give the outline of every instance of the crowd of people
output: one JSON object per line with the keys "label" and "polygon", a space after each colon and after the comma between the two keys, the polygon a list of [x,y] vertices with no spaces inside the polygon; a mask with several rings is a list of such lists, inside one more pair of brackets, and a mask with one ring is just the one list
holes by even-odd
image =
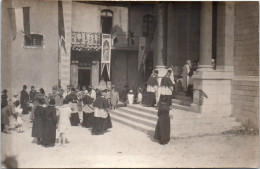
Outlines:
{"label": "crowd of people", "polygon": [[[25,84],[20,94],[20,99],[18,98],[18,94],[14,94],[13,99],[8,99],[7,91],[5,88],[2,93],[1,113],[2,121],[1,119],[2,131],[8,134],[11,134],[10,128],[14,128],[18,133],[23,132],[22,125],[23,125],[22,116],[27,114],[30,115],[31,122],[33,123],[31,136],[37,139],[37,144],[43,145],[47,147],[56,145],[54,144],[58,142],[61,146],[65,146],[69,139],[68,137],[72,126],[80,126],[90,128],[93,135],[98,135],[103,134],[110,128],[112,128],[112,124],[108,110],[109,109],[114,109],[119,101],[119,95],[114,86],[112,86],[112,90],[107,89],[102,91],[94,88],[91,86],[83,86],[81,91],[70,86],[69,85],[65,91],[59,86],[54,86],[52,89],[52,93],[46,95],[44,89],[40,87],[39,91],[36,91],[34,86],[31,86],[31,90],[28,94],[27,87]],[[79,112],[84,112],[80,119]]]}

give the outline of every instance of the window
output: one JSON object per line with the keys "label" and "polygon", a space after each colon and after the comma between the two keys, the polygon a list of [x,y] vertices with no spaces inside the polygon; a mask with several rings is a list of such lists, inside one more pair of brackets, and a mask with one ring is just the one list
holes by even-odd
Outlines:
{"label": "window", "polygon": [[101,21],[102,29],[102,33],[111,34],[112,26],[113,11],[112,11],[108,9],[105,9],[101,11]]}
{"label": "window", "polygon": [[146,37],[150,35],[152,32],[153,34],[152,30],[154,17],[155,16],[148,14],[144,16],[143,19],[143,36],[147,36]]}
{"label": "window", "polygon": [[29,47],[30,49],[30,47],[35,48],[42,48],[44,44],[44,40],[43,35],[37,34],[30,34],[30,36],[24,35],[24,45],[25,47]]}

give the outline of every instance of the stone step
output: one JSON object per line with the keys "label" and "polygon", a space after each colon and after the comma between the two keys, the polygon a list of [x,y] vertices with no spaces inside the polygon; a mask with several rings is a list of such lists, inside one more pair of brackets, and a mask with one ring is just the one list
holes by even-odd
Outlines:
{"label": "stone step", "polygon": [[191,107],[192,102],[179,100],[175,99],[172,99],[172,103],[180,105],[185,106]]}
{"label": "stone step", "polygon": [[190,97],[180,95],[176,95],[175,94],[174,99],[188,102],[192,102],[194,100]]}
{"label": "stone step", "polygon": [[191,107],[178,104],[174,103],[172,103],[171,107],[174,109],[176,109],[188,111],[192,112],[192,111]]}
{"label": "stone step", "polygon": [[145,113],[152,114],[157,114],[158,110],[154,107],[146,107],[142,105],[138,104],[133,104],[131,105],[127,105],[127,107],[133,109],[141,111]]}
{"label": "stone step", "polygon": [[154,131],[154,127],[150,127],[146,125],[141,124],[127,119],[119,116],[115,116],[117,115],[111,113],[111,117],[112,121],[114,121],[122,124],[126,126],[130,127],[134,129],[145,133],[150,133],[148,132]]}
{"label": "stone step", "polygon": [[[240,126],[239,122],[238,124],[231,126],[233,127],[227,126],[229,127],[223,127],[223,124],[222,127],[216,126],[218,127],[210,127],[198,130],[186,130],[188,129],[183,130],[177,129],[179,130],[174,130],[174,128],[171,129],[171,138],[181,138],[198,136],[202,135],[213,134],[219,134],[225,131],[230,131],[228,130],[239,128]],[[147,134],[154,134],[155,127],[151,127],[138,123],[135,122],[121,117],[115,116],[112,113],[111,115],[111,119],[116,122],[120,123],[136,130],[143,132]]]}
{"label": "stone step", "polygon": [[[186,106],[183,106],[179,105],[179,107],[184,107],[183,109],[179,108],[178,109],[177,111],[175,107],[170,111],[170,117],[173,118],[206,118],[217,117],[215,118],[225,117],[229,117],[229,115],[223,114],[217,114],[211,115],[196,113],[189,110],[189,109],[187,110]],[[140,112],[143,112],[143,114],[154,115],[157,117],[157,114],[158,110],[156,108],[152,107],[145,107],[141,105],[137,104],[133,104],[131,105],[127,105],[127,107],[120,107],[120,109],[128,108],[133,110],[134,111],[136,110]]]}
{"label": "stone step", "polygon": [[[173,118],[171,121],[171,123],[173,127],[178,129],[183,128],[191,128],[198,127],[203,128],[204,126],[209,127],[212,125],[221,125],[224,123],[229,124],[233,122],[235,122],[235,118],[231,117],[227,117],[229,118],[185,118],[187,119],[179,118]],[[114,110],[109,113],[116,115],[114,116],[119,116],[128,120],[133,121],[137,123],[142,123],[140,124],[146,125],[150,127],[155,127],[158,118],[153,117],[149,119],[140,116],[141,112],[138,113],[140,114],[135,114],[131,113],[134,111],[125,112],[127,111],[118,110]]]}
{"label": "stone step", "polygon": [[134,115],[138,117],[139,117],[155,121],[157,121],[158,117],[157,116],[157,112],[153,114],[154,113],[148,113],[141,111],[137,110],[127,107],[120,107],[122,108],[118,108],[117,110],[123,113],[126,113]]}
{"label": "stone step", "polygon": [[119,110],[113,110],[109,112],[111,113],[109,114],[113,114],[113,115],[118,117],[118,116],[122,118],[126,119],[130,121],[132,121],[136,123],[142,124],[150,127],[155,127],[156,123],[156,121],[155,120],[151,120],[143,118],[141,118],[135,115],[128,113],[122,112]]}

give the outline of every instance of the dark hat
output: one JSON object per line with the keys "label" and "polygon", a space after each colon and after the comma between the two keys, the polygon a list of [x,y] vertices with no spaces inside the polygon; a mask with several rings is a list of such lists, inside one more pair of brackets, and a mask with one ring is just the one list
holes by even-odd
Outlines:
{"label": "dark hat", "polygon": [[5,89],[1,92],[3,93],[7,93],[7,89]]}
{"label": "dark hat", "polygon": [[55,105],[55,99],[54,98],[50,98],[49,103],[51,105]]}

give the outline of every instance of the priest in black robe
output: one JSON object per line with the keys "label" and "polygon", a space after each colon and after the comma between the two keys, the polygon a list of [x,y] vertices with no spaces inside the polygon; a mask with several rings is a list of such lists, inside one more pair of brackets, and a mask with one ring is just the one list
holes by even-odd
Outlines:
{"label": "priest in black robe", "polygon": [[88,89],[88,93],[84,95],[83,100],[82,98],[83,104],[83,117],[82,126],[88,128],[92,127],[93,120],[94,116],[94,107],[92,106],[93,102],[94,99],[91,96],[92,89]]}
{"label": "priest in black robe", "polygon": [[173,87],[173,83],[171,79],[170,78],[172,71],[170,70],[168,70],[165,76],[162,78],[160,86],[160,93],[159,106],[161,102],[162,97],[163,98],[167,99],[166,100],[166,104],[169,106],[173,105],[172,104],[172,97]]}
{"label": "priest in black robe", "polygon": [[112,124],[109,112],[108,111],[109,105],[107,99],[103,96],[105,96],[105,91],[102,91],[102,94],[98,93],[99,96],[98,96],[93,105],[94,109],[94,115],[92,127],[92,134],[94,135],[98,135],[102,134],[108,130],[106,129],[112,128]]}
{"label": "priest in black robe", "polygon": [[53,106],[55,105],[55,101],[52,97],[49,102],[49,106],[46,107],[43,116],[43,133],[42,144],[45,146],[53,146],[55,145],[56,137],[56,122],[57,124],[56,108]]}
{"label": "priest in black robe", "polygon": [[156,94],[155,94],[158,88],[158,80],[157,82],[158,72],[159,74],[158,70],[155,70],[154,72],[148,80],[147,83],[147,90],[145,99],[144,103],[146,106],[153,107],[156,102]]}
{"label": "priest in black robe", "polygon": [[27,91],[26,92],[27,87],[25,84],[23,87],[23,91],[22,89],[20,99],[21,107],[23,110],[22,114],[28,114],[29,112],[29,107],[28,109],[29,103],[29,95]]}
{"label": "priest in black robe", "polygon": [[163,144],[167,144],[170,140],[170,119],[169,115],[170,107],[166,104],[167,100],[165,96],[164,98],[161,98],[161,103],[158,110],[158,119],[155,131],[154,139],[158,140],[160,144],[165,145]]}

